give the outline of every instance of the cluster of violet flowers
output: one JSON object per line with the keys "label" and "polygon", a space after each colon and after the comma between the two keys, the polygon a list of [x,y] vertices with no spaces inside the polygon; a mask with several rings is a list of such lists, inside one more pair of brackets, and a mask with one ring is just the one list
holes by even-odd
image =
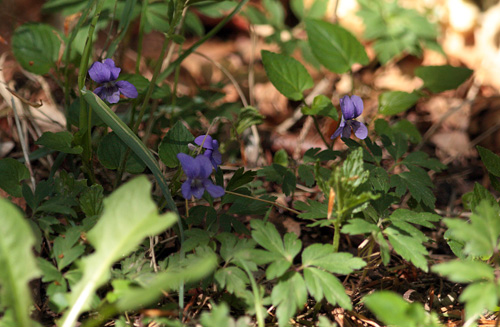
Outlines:
{"label": "cluster of violet flowers", "polygon": [[[182,194],[185,199],[190,199],[194,196],[196,199],[200,199],[206,190],[213,197],[222,197],[225,193],[224,188],[214,184],[210,178],[212,171],[212,167],[217,171],[218,167],[222,162],[221,154],[219,150],[219,143],[209,135],[202,135],[195,138],[194,143],[204,149],[204,153],[193,157],[184,153],[178,153],[177,157],[188,179],[182,184],[181,189]],[[137,89],[130,82],[118,79],[121,69],[116,66],[114,61],[108,58],[101,62],[98,61],[93,63],[88,72],[92,80],[102,85],[93,90],[100,98],[113,104],[118,102],[121,94],[130,98],[136,98],[138,95]],[[364,109],[362,100],[359,96],[353,95],[350,97],[345,95],[340,101],[342,116],[339,126],[331,137],[332,140],[340,135],[343,138],[350,138],[352,129],[358,139],[365,139],[368,134],[368,130],[366,126],[355,119],[361,115]]]}
{"label": "cluster of violet flowers", "polygon": [[214,185],[210,177],[213,168],[217,170],[222,161],[218,142],[209,135],[202,135],[195,138],[194,143],[205,149],[204,153],[198,155],[194,158],[191,156],[184,153],[178,153],[177,156],[188,179],[182,184],[181,189],[182,194],[185,199],[191,199],[193,195],[196,199],[200,199],[206,190],[212,197],[222,197],[225,193],[224,188],[218,185]]}

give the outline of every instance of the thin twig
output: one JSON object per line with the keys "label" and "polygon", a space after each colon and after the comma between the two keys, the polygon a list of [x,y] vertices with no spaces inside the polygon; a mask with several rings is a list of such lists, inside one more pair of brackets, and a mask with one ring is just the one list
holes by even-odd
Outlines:
{"label": "thin twig", "polygon": [[294,209],[288,207],[279,203],[250,196],[226,190],[225,193],[242,197],[258,201],[270,204],[276,206],[294,213],[298,215],[299,215],[302,213]]}

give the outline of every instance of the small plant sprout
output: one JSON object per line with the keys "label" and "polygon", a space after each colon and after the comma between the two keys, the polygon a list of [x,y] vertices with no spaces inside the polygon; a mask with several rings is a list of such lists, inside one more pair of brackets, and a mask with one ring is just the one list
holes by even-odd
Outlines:
{"label": "small plant sprout", "polygon": [[116,66],[113,60],[108,58],[101,62],[94,62],[88,72],[92,80],[103,85],[98,87],[93,92],[102,99],[107,101],[110,103],[117,103],[120,98],[120,93],[130,98],[135,98],[139,95],[134,85],[127,81],[117,81],[121,69]]}
{"label": "small plant sprout", "polygon": [[222,163],[222,158],[221,154],[219,150],[219,145],[218,141],[214,139],[209,135],[201,135],[195,138],[194,143],[204,148],[205,149],[204,156],[209,158],[215,170],[217,170],[219,165]]}
{"label": "small plant sprout", "polygon": [[198,200],[202,197],[205,190],[213,197],[222,197],[225,193],[224,189],[220,186],[214,185],[209,177],[212,172],[211,162],[205,155],[199,155],[195,158],[183,153],[179,153],[177,156],[188,179],[182,184],[181,189],[183,197],[188,200],[193,196]]}
{"label": "small plant sprout", "polygon": [[354,120],[361,115],[363,111],[363,103],[362,99],[358,96],[354,95],[350,97],[346,95],[340,100],[340,104],[342,113],[342,117],[341,122],[338,128],[334,133],[330,139],[333,139],[341,135],[341,138],[350,138],[351,133],[351,129],[353,129],[356,136],[360,139],[365,139],[368,134],[368,129],[364,124]]}

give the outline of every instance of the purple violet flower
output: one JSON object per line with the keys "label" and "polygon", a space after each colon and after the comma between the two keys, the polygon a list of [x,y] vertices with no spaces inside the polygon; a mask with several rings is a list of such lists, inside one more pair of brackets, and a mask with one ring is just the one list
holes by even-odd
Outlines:
{"label": "purple violet flower", "polygon": [[130,82],[122,80],[116,81],[121,70],[120,68],[116,67],[114,61],[108,58],[101,62],[94,62],[88,71],[89,74],[92,80],[103,85],[98,87],[94,90],[94,93],[104,100],[106,100],[110,103],[117,103],[120,98],[120,93],[130,98],[136,98],[138,95],[137,89]]}
{"label": "purple violet flower", "polygon": [[212,166],[209,158],[203,155],[199,155],[195,158],[192,157],[184,153],[178,153],[177,156],[188,179],[182,184],[181,189],[183,197],[189,200],[193,195],[197,200],[202,197],[205,190],[213,197],[222,197],[225,193],[224,188],[213,183],[209,177],[212,172]]}
{"label": "purple violet flower", "polygon": [[340,101],[340,105],[342,113],[341,123],[338,128],[334,133],[331,138],[332,139],[336,138],[337,136],[341,135],[341,138],[350,138],[351,134],[351,129],[353,129],[356,136],[360,139],[365,139],[368,134],[368,129],[364,124],[354,120],[361,115],[363,111],[363,103],[362,99],[358,96],[354,95],[350,97],[346,95]]}
{"label": "purple violet flower", "polygon": [[222,155],[218,149],[219,145],[218,141],[214,139],[209,135],[201,135],[195,138],[194,143],[198,145],[204,147],[205,151],[203,155],[210,159],[213,166],[217,171],[219,165],[222,163]]}

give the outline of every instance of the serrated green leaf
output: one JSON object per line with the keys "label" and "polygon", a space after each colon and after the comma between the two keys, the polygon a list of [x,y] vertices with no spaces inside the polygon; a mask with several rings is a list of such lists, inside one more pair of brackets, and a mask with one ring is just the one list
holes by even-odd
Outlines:
{"label": "serrated green leaf", "polygon": [[416,151],[409,154],[403,159],[402,163],[407,166],[411,165],[423,167],[437,172],[441,172],[442,170],[446,169],[446,165],[442,164],[438,159],[433,158],[429,158],[428,154],[420,151]]}
{"label": "serrated green leaf", "polygon": [[411,210],[405,209],[397,209],[390,215],[390,219],[392,222],[399,221],[404,221],[409,223],[416,224],[429,228],[434,229],[435,225],[431,222],[438,222],[442,219],[440,216],[432,213],[426,212],[416,212]]}
{"label": "serrated green leaf", "polygon": [[406,260],[410,261],[417,267],[421,269],[426,272],[428,271],[427,259],[426,259],[425,255],[428,255],[427,249],[422,245],[421,240],[409,235],[402,234],[399,230],[392,227],[389,227],[383,231],[388,237],[389,241],[396,252],[397,253]]}
{"label": "serrated green leaf", "polygon": [[316,219],[327,218],[328,203],[322,203],[307,198],[307,203],[300,201],[296,201],[294,204],[294,208],[303,212],[297,216],[303,219]]}
{"label": "serrated green leaf", "polygon": [[468,260],[455,260],[435,265],[431,269],[432,271],[447,277],[451,281],[459,283],[468,283],[478,281],[494,281],[495,279],[494,269],[485,262]]}
{"label": "serrated green leaf", "polygon": [[302,256],[302,265],[307,267],[310,266],[315,266],[326,270],[330,272],[345,275],[352,273],[352,272],[365,266],[367,264],[360,258],[354,258],[351,253],[341,252],[334,252],[333,246],[329,244],[314,244],[304,249]]}
{"label": "serrated green leaf", "polygon": [[498,177],[500,177],[500,157],[488,149],[485,148],[480,146],[476,147],[481,157],[481,159],[483,163],[486,167],[489,173],[490,173]]}
{"label": "serrated green leaf", "polygon": [[81,195],[79,200],[80,206],[85,215],[89,217],[100,215],[103,209],[103,187],[98,184],[94,184],[89,188],[84,191]]}
{"label": "serrated green leaf", "polygon": [[21,181],[30,177],[29,172],[25,165],[12,158],[6,158],[0,160],[0,175],[2,176],[0,179],[0,188],[2,189],[12,196],[17,197],[23,197],[22,192]]}
{"label": "serrated green leaf", "polygon": [[281,165],[273,163],[271,166],[266,166],[257,171],[257,176],[264,176],[268,181],[272,182],[276,182],[277,184],[281,184],[284,193],[288,196],[295,190],[296,186],[296,179],[295,175],[291,170],[286,168]]}
{"label": "serrated green leaf", "polygon": [[[113,131],[104,136],[100,141],[97,151],[97,155],[100,162],[106,168],[114,170],[118,169],[127,152],[128,147]],[[142,173],[146,166],[142,160],[134,153],[131,153],[128,157],[125,168],[127,172],[135,174]]]}
{"label": "serrated green leaf", "polygon": [[469,206],[471,211],[475,212],[478,205],[484,200],[488,202],[492,207],[498,207],[498,203],[493,195],[485,187],[480,184],[476,182],[474,185],[474,188],[472,193],[472,197],[471,197]]}
{"label": "serrated green leaf", "polygon": [[486,200],[482,200],[475,209],[470,218],[470,223],[457,219],[444,219],[445,223],[448,227],[452,238],[465,243],[464,253],[475,256],[491,256],[498,247],[500,232],[500,222],[499,209],[498,205],[492,205]]}
{"label": "serrated green leaf", "polygon": [[484,282],[480,283],[475,283],[468,286],[463,292],[458,299],[462,302],[465,302],[465,318],[470,319],[477,315],[481,314],[485,310],[493,311],[497,306],[499,300],[497,294],[497,284],[494,282]]}
{"label": "serrated green leaf", "polygon": [[422,202],[429,207],[433,209],[436,199],[430,188],[434,186],[433,185],[429,177],[425,171],[418,167],[409,167],[410,172],[404,172],[397,175],[391,175],[390,182],[391,187],[396,187],[395,192],[397,196],[401,196],[405,194],[407,189],[409,190],[413,198],[419,202]]}
{"label": "serrated green leaf", "polygon": [[269,266],[266,271],[266,275],[267,279],[273,279],[282,276],[291,265],[295,256],[299,253],[302,248],[302,243],[294,233],[286,233],[282,241],[281,237],[273,224],[257,220],[252,220],[250,223],[253,229],[252,232],[252,238],[260,245],[271,253],[265,255],[269,258],[273,255],[274,260]]}
{"label": "serrated green leaf", "polygon": [[368,64],[369,60],[363,45],[348,31],[338,25],[334,25],[320,20],[306,19],[306,29],[312,51],[319,62],[328,69],[339,74],[347,72],[353,64],[358,63],[364,65]]}
{"label": "serrated green leaf", "polygon": [[346,224],[342,227],[341,232],[343,233],[352,235],[365,234],[377,231],[380,229],[376,225],[365,220],[363,219],[355,218],[353,219],[349,219]]}
{"label": "serrated green leaf", "polygon": [[40,276],[40,270],[38,269],[32,249],[35,244],[35,238],[31,228],[14,204],[3,198],[0,198],[0,216],[2,220],[0,227],[0,302],[4,305],[8,307],[13,311],[12,316],[16,326],[32,326],[33,324],[30,318],[30,309],[32,302],[30,289],[28,283],[33,279]]}
{"label": "serrated green leaf", "polygon": [[442,92],[446,90],[455,89],[469,78],[473,72],[472,70],[462,67],[456,67],[448,65],[444,65],[442,66],[421,66],[415,69],[415,75],[421,78],[424,82],[424,87],[435,93]]}
{"label": "serrated green leaf", "polygon": [[316,268],[309,267],[304,269],[304,276],[308,290],[314,298],[319,302],[324,296],[330,304],[335,305],[337,304],[343,308],[351,311],[352,306],[350,298],[345,292],[345,290],[341,282],[332,274]]}
{"label": "serrated green leaf", "polygon": [[165,165],[170,168],[175,168],[179,166],[179,161],[177,158],[177,153],[189,153],[188,144],[193,142],[194,138],[190,131],[187,129],[181,121],[177,121],[173,127],[169,130],[162,140],[159,146],[158,154],[160,158]]}
{"label": "serrated green leaf", "polygon": [[405,111],[414,105],[420,99],[420,95],[416,93],[410,93],[399,91],[383,92],[379,97],[379,112],[384,115],[395,115]]}
{"label": "serrated green leaf", "polygon": [[277,307],[276,314],[278,320],[279,326],[287,326],[290,318],[295,314],[296,310],[304,305],[307,299],[307,290],[305,282],[301,275],[296,272],[291,272],[279,281],[277,285],[274,286],[271,296],[273,305]]}
{"label": "serrated green leaf", "polygon": [[306,186],[311,187],[313,186],[315,182],[314,178],[313,169],[311,166],[301,164],[298,168],[298,175],[300,179],[300,180],[304,182]]}
{"label": "serrated green leaf", "polygon": [[57,132],[58,133],[47,132],[43,133],[40,137],[35,143],[35,144],[44,146],[50,149],[61,152],[65,153],[74,154],[80,154],[83,150],[81,146],[77,146],[73,147],[72,145],[73,139],[73,135],[67,131]]}
{"label": "serrated green leaf", "polygon": [[176,214],[170,213],[159,216],[155,205],[150,196],[151,184],[145,176],[140,176],[123,185],[111,194],[104,202],[104,212],[97,224],[87,234],[87,239],[96,251],[82,260],[83,274],[82,278],[73,288],[70,300],[70,309],[64,316],[62,326],[67,327],[73,326],[80,313],[86,309],[90,299],[96,289],[109,279],[109,271],[113,263],[130,252],[148,235],[153,235],[162,231],[174,224],[177,219]]}
{"label": "serrated green leaf", "polygon": [[221,287],[226,289],[230,293],[237,294],[246,288],[249,283],[248,278],[244,271],[237,267],[232,266],[230,267],[222,268],[217,271],[214,276],[215,280],[218,282]]}
{"label": "serrated green leaf", "polygon": [[12,50],[16,59],[21,65],[25,69],[30,72],[41,75],[48,73],[50,69],[54,67],[57,60],[61,44],[60,40],[56,35],[56,30],[51,26],[39,23],[29,23],[22,25],[16,29],[12,37]]}

